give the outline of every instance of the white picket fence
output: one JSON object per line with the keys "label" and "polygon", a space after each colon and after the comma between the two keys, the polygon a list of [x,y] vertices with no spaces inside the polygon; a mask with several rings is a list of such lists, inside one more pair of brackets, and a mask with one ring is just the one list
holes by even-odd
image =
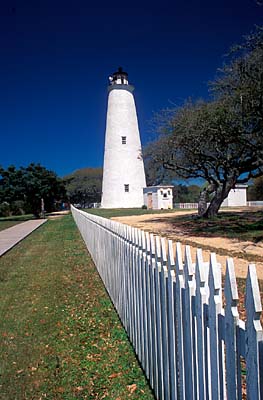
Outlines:
{"label": "white picket fence", "polygon": [[191,259],[190,248],[186,245],[184,259],[181,253],[181,246],[178,242],[175,247],[172,242],[132,227],[80,211],[72,207],[72,214],[108,292],[158,400],[210,400],[225,399],[232,400],[246,398],[250,400],[263,399],[263,334],[260,317],[262,311],[260,294],[255,265],[249,265],[246,283],[246,298],[245,303],[247,319],[245,324],[238,316],[238,292],[232,258],[227,260],[225,283],[223,289],[221,278],[221,266],[217,263],[215,254],[211,252],[210,263],[203,262],[201,249],[197,251],[195,264]]}

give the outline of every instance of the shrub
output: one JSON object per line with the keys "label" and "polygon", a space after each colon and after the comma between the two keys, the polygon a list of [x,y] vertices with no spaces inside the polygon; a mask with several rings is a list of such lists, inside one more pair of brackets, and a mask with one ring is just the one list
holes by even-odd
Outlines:
{"label": "shrub", "polygon": [[11,215],[10,206],[8,202],[4,202],[0,204],[0,216],[3,217],[7,217]]}
{"label": "shrub", "polygon": [[25,205],[23,201],[19,200],[12,202],[11,207],[10,205],[12,215],[24,215],[25,213]]}

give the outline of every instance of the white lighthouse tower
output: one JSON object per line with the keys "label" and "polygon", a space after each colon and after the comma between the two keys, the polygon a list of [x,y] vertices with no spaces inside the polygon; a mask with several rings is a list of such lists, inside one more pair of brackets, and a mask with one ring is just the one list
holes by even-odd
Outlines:
{"label": "white lighthouse tower", "polygon": [[110,78],[107,116],[105,141],[104,162],[101,206],[104,208],[118,208],[141,207],[143,204],[143,189],[146,185],[144,167],[142,156],[139,130],[135,104],[133,94],[134,87],[128,84],[128,74],[120,68]]}

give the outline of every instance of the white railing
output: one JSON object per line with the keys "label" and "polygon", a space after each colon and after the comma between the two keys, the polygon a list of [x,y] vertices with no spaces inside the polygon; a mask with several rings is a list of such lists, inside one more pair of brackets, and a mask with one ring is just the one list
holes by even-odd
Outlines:
{"label": "white railing", "polygon": [[198,209],[198,203],[174,203],[174,208],[187,209]]}
{"label": "white railing", "polygon": [[263,207],[263,201],[248,201],[247,204],[247,206],[256,207]]}
{"label": "white railing", "polygon": [[[174,203],[174,208],[187,209],[198,209],[198,203]],[[249,201],[245,204],[249,207],[263,207],[263,201]],[[210,203],[207,203],[207,207],[209,204]]]}
{"label": "white railing", "polygon": [[174,258],[174,246],[172,242],[132,227],[80,211],[72,207],[72,214],[108,292],[132,343],[143,368],[158,399],[162,400],[223,399],[233,400],[246,398],[252,400],[263,399],[263,334],[260,318],[262,309],[255,265],[249,265],[246,283],[246,296],[245,305],[247,318],[246,323],[241,320],[238,313],[238,294],[234,267],[232,259],[227,259],[225,283],[223,288],[221,278],[221,266],[217,263],[215,254],[211,252],[210,263],[203,262],[201,249],[197,250],[195,263],[191,261],[190,247],[186,246],[183,260],[180,243],[176,244]]}

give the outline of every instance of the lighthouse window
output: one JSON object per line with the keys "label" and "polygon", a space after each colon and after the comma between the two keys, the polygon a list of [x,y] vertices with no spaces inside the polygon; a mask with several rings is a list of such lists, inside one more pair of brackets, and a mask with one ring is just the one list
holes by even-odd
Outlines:
{"label": "lighthouse window", "polygon": [[126,136],[122,136],[121,138],[122,140],[122,144],[126,144]]}
{"label": "lighthouse window", "polygon": [[129,192],[129,184],[124,184],[124,190],[125,192]]}

